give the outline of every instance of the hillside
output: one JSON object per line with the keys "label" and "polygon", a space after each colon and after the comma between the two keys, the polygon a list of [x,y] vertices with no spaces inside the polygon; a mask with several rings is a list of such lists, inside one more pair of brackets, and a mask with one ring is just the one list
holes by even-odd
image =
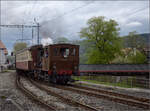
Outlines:
{"label": "hillside", "polygon": [[[138,34],[138,37],[142,37],[144,39],[144,42],[145,42],[146,46],[150,45],[150,33]],[[124,42],[124,45],[125,47],[130,47],[128,43],[128,36],[124,36],[122,38]],[[139,40],[137,39],[137,40]],[[139,42],[139,41],[138,42]]]}

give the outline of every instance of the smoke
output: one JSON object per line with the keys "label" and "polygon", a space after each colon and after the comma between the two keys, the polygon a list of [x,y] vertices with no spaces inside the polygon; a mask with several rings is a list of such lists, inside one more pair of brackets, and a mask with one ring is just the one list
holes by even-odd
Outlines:
{"label": "smoke", "polygon": [[41,42],[44,46],[48,45],[53,44],[53,40],[52,39],[48,37],[49,38],[42,38]]}
{"label": "smoke", "polygon": [[[2,9],[2,23],[5,24],[22,24],[31,25],[34,23],[34,19],[35,17],[38,23],[39,21],[40,27],[40,33],[41,43],[43,39],[46,40],[49,38],[53,41],[57,40],[59,37],[63,37],[66,35],[65,31],[67,27],[68,19],[64,19],[67,17],[60,17],[69,9],[64,9],[64,6],[71,2],[61,2],[60,5],[58,1],[58,3],[53,1],[49,2],[39,2],[39,1],[34,5],[32,1],[31,2],[23,1],[25,2],[19,1],[12,2],[8,1],[10,2],[3,2]],[[26,35],[29,39],[31,37],[31,33],[27,31]],[[35,33],[37,31],[36,27],[35,29]],[[18,35],[16,38],[20,38]],[[20,34],[21,32],[22,31],[18,32]],[[43,3],[42,5],[39,3]],[[32,40],[35,41],[37,40]],[[24,30],[26,30],[25,28]],[[37,36],[36,34],[35,36]]]}
{"label": "smoke", "polygon": [[[50,37],[52,39],[56,39],[60,37],[62,37],[62,35],[64,31],[63,30],[65,26],[63,23],[64,22],[63,18],[57,18],[57,19],[48,21],[44,21],[41,23],[40,24],[41,28],[40,26],[40,32],[42,37],[45,38]],[[58,15],[59,17],[59,14]]]}

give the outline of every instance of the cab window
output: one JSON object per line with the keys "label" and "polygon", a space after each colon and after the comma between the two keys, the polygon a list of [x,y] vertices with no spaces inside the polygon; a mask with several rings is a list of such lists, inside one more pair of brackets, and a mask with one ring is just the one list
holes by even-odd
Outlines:
{"label": "cab window", "polygon": [[58,56],[59,54],[59,48],[54,48],[53,51],[54,56]]}
{"label": "cab window", "polygon": [[61,56],[63,56],[65,58],[69,56],[69,48],[60,48],[60,52]]}
{"label": "cab window", "polygon": [[69,55],[74,56],[75,56],[76,51],[75,48],[71,48],[71,54]]}

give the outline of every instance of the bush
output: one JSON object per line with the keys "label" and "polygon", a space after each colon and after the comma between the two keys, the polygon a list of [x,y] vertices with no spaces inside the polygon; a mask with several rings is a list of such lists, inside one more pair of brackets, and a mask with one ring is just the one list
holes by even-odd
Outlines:
{"label": "bush", "polygon": [[135,64],[139,64],[146,63],[146,56],[140,52],[138,52],[137,50],[136,55],[130,54],[128,57],[128,58],[130,62],[131,63]]}

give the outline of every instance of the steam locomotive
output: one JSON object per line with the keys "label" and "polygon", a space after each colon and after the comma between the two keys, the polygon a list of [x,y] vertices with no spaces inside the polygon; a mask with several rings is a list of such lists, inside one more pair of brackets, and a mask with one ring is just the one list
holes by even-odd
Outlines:
{"label": "steam locomotive", "polygon": [[79,45],[77,45],[61,43],[62,44],[55,44],[46,46],[38,45],[32,46],[28,48],[21,50],[16,53],[16,70],[18,74],[25,74],[33,78],[37,79],[41,79],[45,81],[62,84],[68,84],[66,83],[71,82],[74,80],[70,77],[73,75],[78,75],[79,73]]}

